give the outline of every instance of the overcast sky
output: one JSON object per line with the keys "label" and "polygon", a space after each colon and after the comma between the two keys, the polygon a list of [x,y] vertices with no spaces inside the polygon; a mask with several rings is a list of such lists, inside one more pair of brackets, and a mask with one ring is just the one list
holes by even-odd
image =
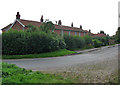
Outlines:
{"label": "overcast sky", "polygon": [[1,0],[0,3],[0,23],[0,28],[2,28],[11,23],[13,23],[16,17],[16,13],[19,11],[22,19],[37,21],[41,21],[40,20],[41,15],[43,15],[44,19],[48,19],[53,21],[54,23],[54,20],[60,20],[62,21],[62,25],[70,26],[72,21],[74,26],[74,27],[78,27],[81,25],[82,25],[84,30],[89,30],[90,28],[92,33],[97,33],[101,30],[102,30],[107,34],[111,35],[115,34],[116,31],[118,27],[118,1],[120,0]]}

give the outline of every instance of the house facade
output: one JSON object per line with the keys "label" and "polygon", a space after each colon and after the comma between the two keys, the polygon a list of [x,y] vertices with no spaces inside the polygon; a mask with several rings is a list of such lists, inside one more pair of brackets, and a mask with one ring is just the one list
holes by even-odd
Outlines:
{"label": "house facade", "polygon": [[[71,28],[70,26],[66,26],[62,25],[61,19],[60,21],[59,19],[58,24],[56,22],[55,26],[55,30],[51,31],[57,33],[58,34],[65,35],[63,34],[74,35],[83,36],[87,35],[91,35],[92,33],[89,31],[83,30],[81,24],[80,27],[81,28],[73,27],[73,23],[71,24]],[[23,30],[28,29],[27,25],[31,25],[29,24],[36,26],[36,27],[40,27],[42,24],[44,20],[42,15],[40,21],[41,22],[28,20],[20,19],[20,15],[18,11],[16,17],[16,18],[13,23],[10,24],[2,29],[2,32],[8,31],[10,29],[14,29]]]}

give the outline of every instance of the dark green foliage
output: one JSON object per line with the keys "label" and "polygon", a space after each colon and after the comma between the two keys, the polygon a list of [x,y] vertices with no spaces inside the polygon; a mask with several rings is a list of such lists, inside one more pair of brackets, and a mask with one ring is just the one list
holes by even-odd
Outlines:
{"label": "dark green foliage", "polygon": [[49,33],[50,31],[51,29],[51,31],[55,29],[55,28],[54,24],[50,21],[48,22],[43,22],[40,27],[36,27],[36,26],[30,24],[26,26],[26,27],[30,28],[25,30],[25,31],[29,32],[42,31],[46,33]]}
{"label": "dark green foliage", "polygon": [[120,27],[118,27],[118,31],[116,33],[116,38],[118,43],[120,43]]}
{"label": "dark green foliage", "polygon": [[24,30],[28,32],[40,31],[40,28],[37,27],[30,24],[25,27],[28,27],[29,29]]}
{"label": "dark green foliage", "polygon": [[72,50],[78,48],[83,48],[85,45],[85,41],[82,37],[76,36],[74,36],[64,35],[64,39],[66,44],[66,48],[70,50]]}
{"label": "dark green foliage", "polygon": [[66,48],[70,50],[71,49],[75,49],[76,47],[75,40],[74,42],[74,37],[73,36],[65,35],[64,38],[66,44]]}
{"label": "dark green foliage", "polygon": [[93,44],[95,48],[102,46],[102,42],[97,39],[93,39],[92,42],[93,40]]}
{"label": "dark green foliage", "polygon": [[6,55],[10,54],[14,55],[23,54],[36,54],[44,52],[49,52],[57,50],[63,48],[65,48],[65,44],[63,40],[57,35],[50,33],[41,32],[37,31],[33,32],[28,32],[20,30],[21,31],[15,30],[11,30],[8,32],[3,33],[2,39],[3,43],[2,47],[3,46],[2,50],[4,55],[5,53]]}
{"label": "dark green foliage", "polygon": [[87,48],[85,49],[93,48],[92,44],[93,45],[92,37],[91,37],[87,35],[83,37],[75,36],[64,35],[64,39],[66,44],[66,48],[70,50],[73,50],[78,48],[82,49],[80,48]]}
{"label": "dark green foliage", "polygon": [[87,35],[83,37],[85,41],[85,45],[88,46],[90,46],[92,43],[92,37],[91,37]]}
{"label": "dark green foliage", "polygon": [[25,40],[24,33],[25,32],[21,31],[14,30],[14,32],[10,30],[11,31],[3,33],[2,38],[2,50],[3,54],[14,54],[12,53],[17,54],[17,53],[20,54],[24,53],[26,49],[24,48],[26,48],[25,45]]}
{"label": "dark green foliage", "polygon": [[78,48],[83,48],[85,46],[85,42],[86,42],[84,38],[78,36],[74,36],[75,41],[77,49]]}
{"label": "dark green foliage", "polygon": [[93,38],[96,39],[102,42],[102,46],[104,46],[109,45],[109,41],[110,37],[108,36],[104,37],[97,37]]}
{"label": "dark green foliage", "polygon": [[55,29],[55,28],[54,24],[50,21],[48,22],[44,22],[40,27],[41,31],[43,31],[47,33],[50,32],[51,29],[51,31]]}
{"label": "dark green foliage", "polygon": [[12,29],[7,32],[4,32],[2,38],[2,44],[3,42],[2,49],[2,53],[5,55],[16,55],[33,54],[37,54],[46,52],[50,52],[55,51],[60,49],[64,49],[66,48],[70,50],[73,50],[79,48],[92,48],[93,43],[94,41],[94,46],[97,47],[101,46],[101,43],[99,42],[102,42],[102,46],[108,45],[109,43],[109,37],[99,37],[93,38],[97,40],[93,40],[92,42],[92,37],[91,37],[87,35],[83,37],[68,35],[64,35],[64,37],[62,37],[56,34],[57,33],[49,32],[55,29],[55,27],[53,23],[51,22],[44,22],[40,27],[36,27],[32,25],[27,25],[26,27],[30,28],[29,29],[22,31],[24,30],[14,30]]}
{"label": "dark green foliage", "polygon": [[62,38],[60,38],[59,45],[61,49],[62,49],[66,48],[66,44]]}

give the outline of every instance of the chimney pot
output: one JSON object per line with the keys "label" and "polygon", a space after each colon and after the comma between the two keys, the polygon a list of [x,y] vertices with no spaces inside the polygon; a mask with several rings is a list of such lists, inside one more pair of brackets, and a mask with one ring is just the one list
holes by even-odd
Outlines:
{"label": "chimney pot", "polygon": [[19,12],[17,12],[16,19],[20,19],[20,15]]}
{"label": "chimney pot", "polygon": [[40,21],[43,22],[44,21],[43,16],[42,14]]}
{"label": "chimney pot", "polygon": [[71,24],[71,27],[73,27],[73,21]]}
{"label": "chimney pot", "polygon": [[91,33],[91,30],[89,28],[89,33]]}
{"label": "chimney pot", "polygon": [[80,25],[81,30],[82,29],[82,25]]}
{"label": "chimney pot", "polygon": [[60,19],[58,22],[58,25],[61,25],[62,23]]}

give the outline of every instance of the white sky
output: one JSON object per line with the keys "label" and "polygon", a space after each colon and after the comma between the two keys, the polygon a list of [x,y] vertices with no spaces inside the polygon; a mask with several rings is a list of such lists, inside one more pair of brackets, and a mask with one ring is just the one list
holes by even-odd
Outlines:
{"label": "white sky", "polygon": [[111,35],[115,34],[116,31],[118,27],[118,1],[120,0],[1,0],[0,3],[0,24],[0,28],[2,28],[11,23],[13,23],[16,17],[16,12],[20,11],[21,19],[32,20],[36,21],[40,21],[40,18],[42,14],[44,18],[44,19],[55,20],[60,20],[62,21],[62,25],[70,26],[72,21],[74,25],[74,27],[78,27],[81,25],[82,25],[84,30],[89,30],[90,28],[92,33],[97,33],[101,30],[102,30],[107,34]]}

